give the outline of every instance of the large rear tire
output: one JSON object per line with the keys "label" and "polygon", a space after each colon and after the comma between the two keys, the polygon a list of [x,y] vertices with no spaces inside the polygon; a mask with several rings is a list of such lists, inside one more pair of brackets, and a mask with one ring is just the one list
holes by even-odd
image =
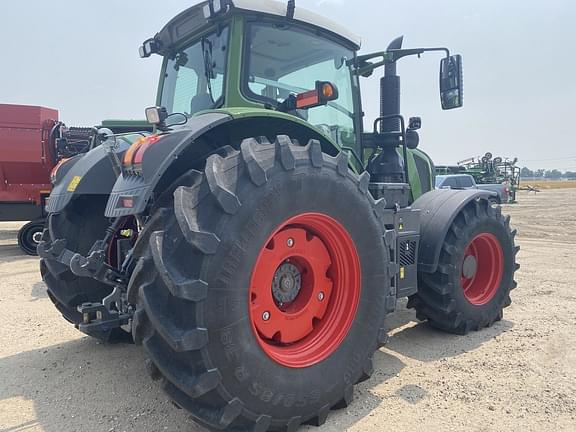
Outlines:
{"label": "large rear tire", "polygon": [[378,217],[382,203],[375,203],[368,192],[368,175],[359,178],[348,169],[348,158],[343,154],[334,159],[322,153],[319,142],[313,140],[305,147],[296,146],[286,137],[280,136],[273,145],[253,139],[243,141],[240,151],[225,157],[211,156],[203,173],[193,172],[191,185],[179,187],[174,194],[174,209],[164,209],[163,229],[151,235],[148,249],[141,254],[129,286],[129,297],[137,295],[138,303],[133,328],[135,342],[143,345],[149,357],[148,366],[153,378],[162,379],[163,387],[177,405],[188,410],[199,423],[213,430],[295,431],[303,423],[323,424],[330,410],[347,406],[353,399],[353,385],[372,374],[372,355],[386,336],[382,327],[385,311],[385,300],[390,291],[389,256],[384,241],[384,228]]}
{"label": "large rear tire", "polygon": [[502,215],[500,207],[494,208],[488,199],[478,199],[469,203],[457,216],[449,230],[442,247],[437,271],[432,274],[423,272],[419,273],[418,293],[410,299],[409,306],[415,308],[419,319],[428,321],[433,327],[456,334],[466,334],[492,325],[503,318],[503,309],[511,304],[510,291],[517,286],[513,276],[519,266],[516,262],[516,255],[519,250],[514,241],[516,232],[510,229],[510,218]]}
{"label": "large rear tire", "polygon": [[[49,241],[53,239],[65,239],[69,250],[85,255],[89,252],[95,241],[103,238],[105,231],[109,224],[109,220],[104,215],[104,211],[107,200],[106,196],[85,196],[75,200],[60,213],[49,215],[47,226],[43,234],[43,241]],[[111,293],[112,287],[93,279],[76,276],[69,268],[54,260],[48,259],[41,259],[40,264],[41,275],[47,287],[48,296],[65,319],[77,327],[82,321],[82,317],[76,308],[84,303],[98,302]],[[131,341],[131,334],[119,328],[90,333],[90,336],[106,342],[114,343]]]}

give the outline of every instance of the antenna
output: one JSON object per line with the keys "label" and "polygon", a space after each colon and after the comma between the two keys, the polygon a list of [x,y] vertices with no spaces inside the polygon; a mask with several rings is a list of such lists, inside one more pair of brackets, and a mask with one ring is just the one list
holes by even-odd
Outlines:
{"label": "antenna", "polygon": [[294,18],[295,10],[295,0],[288,0],[287,11],[287,18],[292,19]]}

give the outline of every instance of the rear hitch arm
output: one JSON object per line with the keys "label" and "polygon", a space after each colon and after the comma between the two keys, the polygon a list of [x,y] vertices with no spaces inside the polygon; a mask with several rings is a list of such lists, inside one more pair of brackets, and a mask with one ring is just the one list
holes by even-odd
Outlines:
{"label": "rear hitch arm", "polygon": [[56,261],[68,267],[76,276],[93,278],[111,286],[126,288],[128,283],[128,276],[123,272],[115,269],[106,263],[106,258],[105,247],[102,249],[102,241],[97,241],[89,255],[85,257],[66,248],[67,243],[65,239],[59,239],[52,242],[44,242],[38,245],[38,255],[42,258]]}
{"label": "rear hitch arm", "polygon": [[53,260],[65,265],[68,266],[71,260],[75,253],[66,248],[68,242],[64,239],[59,239],[51,242],[41,242],[37,248],[38,254],[41,258]]}
{"label": "rear hitch arm", "polygon": [[92,278],[112,286],[126,288],[128,283],[128,276],[110,266],[106,262],[107,257],[105,252],[106,248],[102,248],[104,241],[97,241],[87,258],[78,253],[74,254],[69,263],[71,271],[76,275],[82,277],[87,277]]}
{"label": "rear hitch arm", "polygon": [[114,268],[107,263],[107,252],[110,242],[112,241],[115,234],[121,227],[124,222],[124,218],[117,218],[106,230],[104,239],[96,241],[86,257],[78,253],[74,254],[70,261],[69,265],[72,272],[77,276],[93,278],[113,287],[127,288],[129,277],[123,272]]}

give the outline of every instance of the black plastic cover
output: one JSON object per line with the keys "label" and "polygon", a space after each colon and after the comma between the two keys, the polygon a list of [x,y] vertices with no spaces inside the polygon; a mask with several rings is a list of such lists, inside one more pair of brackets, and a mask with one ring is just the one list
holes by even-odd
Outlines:
{"label": "black plastic cover", "polygon": [[[72,165],[70,168],[62,166],[63,174],[59,174],[50,196],[46,205],[46,212],[51,213],[60,212],[67,206],[74,196],[81,195],[109,195],[116,180],[116,176],[110,159],[106,152],[104,146],[98,146],[89,152],[68,163]],[[122,140],[118,140],[118,146],[115,151],[119,156],[128,149],[129,145]]]}

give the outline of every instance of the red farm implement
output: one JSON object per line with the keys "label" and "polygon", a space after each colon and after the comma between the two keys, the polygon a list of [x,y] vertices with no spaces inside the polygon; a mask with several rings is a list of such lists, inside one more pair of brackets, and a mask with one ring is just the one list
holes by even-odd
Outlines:
{"label": "red farm implement", "polygon": [[39,242],[44,224],[43,202],[51,192],[50,173],[58,161],[58,156],[51,137],[58,125],[58,111],[41,107],[0,104],[0,221],[31,221],[20,230],[18,237],[19,245],[27,254],[35,254],[35,245]]}

